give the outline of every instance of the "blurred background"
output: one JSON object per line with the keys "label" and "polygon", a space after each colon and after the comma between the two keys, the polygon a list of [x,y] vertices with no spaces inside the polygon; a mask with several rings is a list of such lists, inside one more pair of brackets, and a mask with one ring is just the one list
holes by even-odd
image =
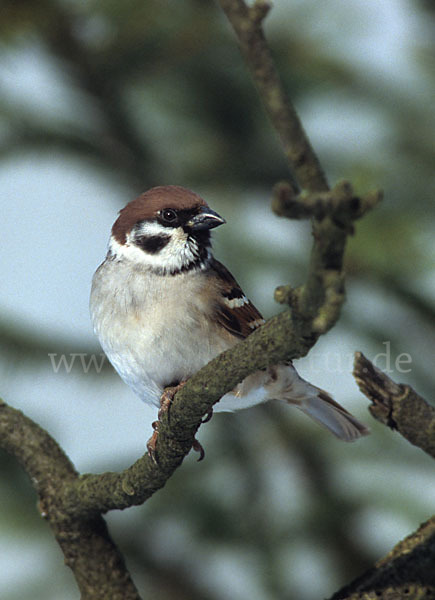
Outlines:
{"label": "blurred background", "polygon": [[[316,600],[328,596],[363,571],[432,514],[435,497],[433,466],[428,456],[372,419],[351,375],[354,350],[360,350],[397,381],[410,383],[427,399],[433,398],[435,257],[434,210],[434,3],[387,0],[381,3],[301,0],[275,0],[265,29],[287,89],[332,183],[341,178],[350,179],[360,193],[379,186],[386,191],[383,205],[358,223],[346,257],[348,300],[339,324],[296,366],[303,376],[327,390],[372,428],[372,435],[351,446],[341,443],[293,409],[273,403],[237,414],[217,415],[198,432],[207,457],[200,465],[191,455],[163,489],[142,506],[106,517],[143,597],[200,600]],[[277,219],[269,209],[272,185],[289,174],[276,136],[264,114],[228,24],[213,0],[88,0],[2,0],[0,28],[0,173],[1,231],[0,347],[1,397],[40,423],[58,440],[80,471],[122,470],[144,452],[155,411],[140,402],[104,361],[88,320],[88,298],[92,274],[105,255],[108,233],[119,209],[145,189],[158,184],[179,184],[198,191],[229,223],[214,234],[215,255],[228,266],[261,311],[268,317],[283,309],[272,301],[275,285],[303,283],[311,242],[309,224]],[[32,485],[14,460],[2,452],[0,491],[0,597],[5,600],[74,600],[80,596],[46,523],[39,517]]]}

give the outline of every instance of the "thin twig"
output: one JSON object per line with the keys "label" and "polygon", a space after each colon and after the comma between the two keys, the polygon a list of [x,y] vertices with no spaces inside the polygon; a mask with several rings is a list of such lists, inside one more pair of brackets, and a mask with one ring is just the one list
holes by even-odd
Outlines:
{"label": "thin twig", "polygon": [[217,0],[230,22],[238,39],[241,51],[246,61],[266,110],[278,134],[291,168],[297,181],[302,188],[311,191],[328,191],[328,184],[324,172],[304,130],[301,122],[285,91],[262,29],[262,23],[272,4],[263,0],[257,1],[250,7],[242,0]]}

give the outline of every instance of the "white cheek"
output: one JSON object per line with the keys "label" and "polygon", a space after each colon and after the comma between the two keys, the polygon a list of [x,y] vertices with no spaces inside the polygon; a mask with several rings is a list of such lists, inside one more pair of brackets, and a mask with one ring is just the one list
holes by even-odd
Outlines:
{"label": "white cheek", "polygon": [[121,244],[112,236],[109,242],[109,252],[114,256],[119,259],[126,258],[134,262],[137,262],[143,264],[147,264],[144,258],[145,253],[136,246],[127,242],[125,244]]}
{"label": "white cheek", "polygon": [[[148,268],[162,270],[166,272],[174,272],[182,269],[191,263],[198,259],[198,247],[194,239],[188,242],[188,236],[182,228],[174,228],[168,231],[168,228],[164,228],[164,235],[170,235],[170,240],[165,247],[155,254],[149,253],[143,250],[137,246],[132,238],[131,234],[127,234],[127,238],[125,243],[121,244],[112,236],[109,242],[109,252],[118,258],[125,258]],[[162,227],[156,223],[148,223],[141,229],[140,233],[153,236],[162,234]]]}

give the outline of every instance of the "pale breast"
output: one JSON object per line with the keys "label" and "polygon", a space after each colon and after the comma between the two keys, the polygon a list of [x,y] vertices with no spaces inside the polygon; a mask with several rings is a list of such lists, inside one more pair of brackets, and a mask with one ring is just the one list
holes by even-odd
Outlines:
{"label": "pale breast", "polygon": [[188,378],[213,358],[232,344],[232,340],[219,337],[215,323],[209,318],[213,305],[212,297],[217,293],[214,280],[202,272],[192,272],[170,276],[160,276],[141,268],[134,268],[121,262],[105,261],[94,275],[90,305],[93,324],[101,344],[109,359],[122,378],[143,399],[157,404],[164,387]]}

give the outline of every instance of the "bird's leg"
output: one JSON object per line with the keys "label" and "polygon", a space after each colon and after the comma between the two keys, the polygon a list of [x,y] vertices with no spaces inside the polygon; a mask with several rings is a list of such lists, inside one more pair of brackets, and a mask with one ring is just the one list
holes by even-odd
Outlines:
{"label": "bird's leg", "polygon": [[178,385],[165,388],[160,399],[160,408],[158,412],[158,420],[152,423],[153,433],[147,443],[147,452],[154,464],[158,464],[156,453],[156,446],[158,435],[158,431],[161,418],[165,412],[168,412],[173,399],[175,395],[184,385],[187,381],[181,381]]}
{"label": "bird's leg", "polygon": [[[158,464],[156,452],[156,446],[158,435],[158,431],[162,415],[169,410],[174,397],[179,390],[185,385],[186,381],[182,381],[178,385],[165,388],[165,389],[160,399],[160,408],[158,414],[158,420],[153,422],[152,425],[154,431],[147,443],[147,452],[154,464]],[[205,452],[199,441],[195,437],[192,447],[194,451],[199,453],[198,462],[204,459]],[[201,422],[204,423],[209,422],[213,415],[213,409],[210,410]]]}

